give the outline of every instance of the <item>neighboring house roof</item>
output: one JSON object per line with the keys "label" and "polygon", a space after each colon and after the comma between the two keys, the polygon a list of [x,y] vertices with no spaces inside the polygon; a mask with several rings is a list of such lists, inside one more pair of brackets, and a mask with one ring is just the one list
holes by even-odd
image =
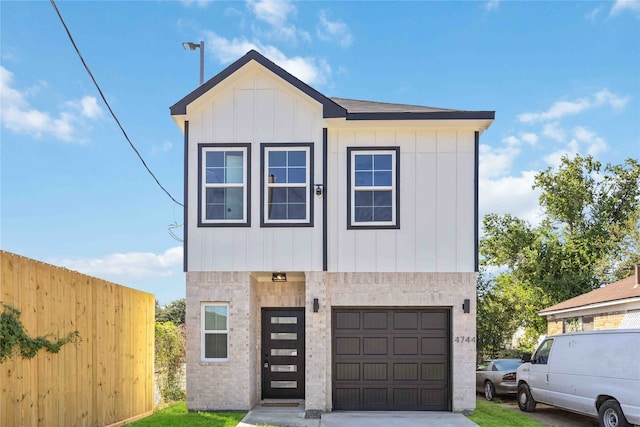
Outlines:
{"label": "neighboring house roof", "polygon": [[344,118],[348,120],[436,120],[459,119],[486,119],[493,120],[495,116],[495,111],[470,111],[376,102],[327,97],[292,75],[256,51],[252,50],[246,54],[172,106],[170,110],[172,116],[185,115],[188,105],[224,80],[252,60],[257,62],[287,82],[323,105],[323,118]]}
{"label": "neighboring house roof", "polygon": [[544,316],[570,310],[604,303],[621,302],[631,299],[640,299],[640,266],[636,266],[634,275],[584,294],[578,296],[545,309],[538,313]]}

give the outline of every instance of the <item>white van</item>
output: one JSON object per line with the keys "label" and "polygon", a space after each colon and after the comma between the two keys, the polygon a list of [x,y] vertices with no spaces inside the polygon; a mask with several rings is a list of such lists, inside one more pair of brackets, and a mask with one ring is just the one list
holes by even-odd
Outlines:
{"label": "white van", "polygon": [[602,427],[624,427],[635,424],[640,426],[640,329],[635,330],[608,330],[572,333],[548,337],[539,346],[528,362],[520,366],[517,371],[517,393],[518,405],[522,411],[534,411],[537,401],[577,413],[598,417]]}

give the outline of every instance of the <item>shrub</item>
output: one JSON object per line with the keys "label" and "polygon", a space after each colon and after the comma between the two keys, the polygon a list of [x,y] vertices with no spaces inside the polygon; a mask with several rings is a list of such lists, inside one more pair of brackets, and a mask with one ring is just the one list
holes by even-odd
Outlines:
{"label": "shrub", "polygon": [[171,322],[156,322],[155,327],[155,364],[158,375],[158,384],[161,396],[164,401],[175,401],[185,399],[185,391],[182,385],[182,367],[185,361],[185,338],[183,329]]}

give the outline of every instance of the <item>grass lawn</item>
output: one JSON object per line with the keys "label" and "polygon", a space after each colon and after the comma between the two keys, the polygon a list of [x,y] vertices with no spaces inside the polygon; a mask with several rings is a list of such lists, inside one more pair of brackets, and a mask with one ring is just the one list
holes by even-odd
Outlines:
{"label": "grass lawn", "polygon": [[200,412],[188,412],[185,401],[179,403],[164,409],[148,417],[133,423],[126,426],[143,427],[150,426],[157,427],[197,427],[201,426],[214,427],[236,427],[240,420],[245,416],[246,412],[214,412],[210,413]]}
{"label": "grass lawn", "polygon": [[472,415],[467,417],[481,427],[502,427],[506,426],[515,427],[539,427],[544,425],[530,418],[523,414],[501,406],[497,401],[489,402],[483,399],[477,399],[477,404],[476,409]]}

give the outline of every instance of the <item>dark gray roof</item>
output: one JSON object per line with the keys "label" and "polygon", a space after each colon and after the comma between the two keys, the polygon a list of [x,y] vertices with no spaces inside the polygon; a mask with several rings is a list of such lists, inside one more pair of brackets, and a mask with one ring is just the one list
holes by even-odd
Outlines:
{"label": "dark gray roof", "polygon": [[348,111],[348,113],[422,113],[429,112],[458,111],[449,109],[421,106],[389,103],[368,101],[331,97],[330,99]]}
{"label": "dark gray roof", "polygon": [[256,51],[252,50],[246,54],[175,104],[170,109],[171,115],[179,115],[186,114],[187,105],[227,78],[250,61],[254,60],[269,70],[323,105],[323,118],[344,118],[348,120],[436,120],[459,119],[494,119],[495,111],[474,111],[456,110],[423,106],[396,104],[327,97],[292,75]]}

